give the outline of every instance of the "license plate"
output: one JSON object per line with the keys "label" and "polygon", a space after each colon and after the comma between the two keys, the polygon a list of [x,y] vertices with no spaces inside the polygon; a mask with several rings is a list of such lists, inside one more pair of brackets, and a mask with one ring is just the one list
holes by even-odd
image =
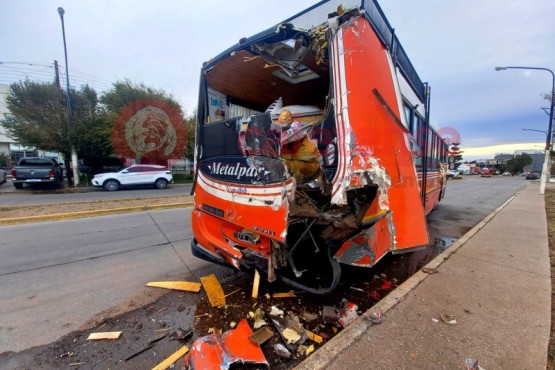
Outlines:
{"label": "license plate", "polygon": [[41,180],[39,179],[29,179],[25,181],[29,182],[41,182]]}

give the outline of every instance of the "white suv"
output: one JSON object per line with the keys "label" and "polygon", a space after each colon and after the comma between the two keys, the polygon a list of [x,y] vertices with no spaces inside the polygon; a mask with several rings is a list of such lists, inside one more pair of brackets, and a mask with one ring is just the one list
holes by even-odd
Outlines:
{"label": "white suv", "polygon": [[163,166],[155,165],[140,165],[134,165],[113,173],[103,173],[95,175],[92,180],[92,185],[95,187],[102,187],[108,191],[115,191],[125,186],[144,185],[152,185],[158,189],[165,189],[169,184],[173,182],[173,178],[172,173]]}

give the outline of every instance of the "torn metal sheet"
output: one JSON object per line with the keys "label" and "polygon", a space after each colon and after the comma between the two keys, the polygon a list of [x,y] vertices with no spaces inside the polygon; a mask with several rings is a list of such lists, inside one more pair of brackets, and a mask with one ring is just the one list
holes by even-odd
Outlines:
{"label": "torn metal sheet", "polygon": [[217,329],[213,334],[197,339],[193,344],[190,352],[185,359],[185,366],[192,369],[227,369],[234,364],[256,364],[269,366],[267,361],[260,347],[249,339],[253,333],[245,318],[239,322],[236,329],[230,330],[222,334]]}

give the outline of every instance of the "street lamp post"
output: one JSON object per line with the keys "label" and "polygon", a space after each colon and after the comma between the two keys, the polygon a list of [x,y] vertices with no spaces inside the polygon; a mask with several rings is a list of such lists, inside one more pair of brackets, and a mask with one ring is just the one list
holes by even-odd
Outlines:
{"label": "street lamp post", "polygon": [[540,187],[540,194],[544,194],[545,190],[546,182],[549,176],[550,170],[550,155],[552,143],[552,135],[553,125],[554,111],[555,89],[555,75],[553,71],[547,68],[539,67],[532,67],[510,66],[505,66],[503,67],[495,67],[496,72],[497,71],[512,69],[539,70],[547,71],[551,74],[552,78],[551,103],[550,108],[548,128],[546,138],[545,156],[541,180]]}
{"label": "street lamp post", "polygon": [[62,28],[63,39],[65,60],[66,78],[66,88],[67,112],[68,130],[69,144],[70,142],[71,159],[73,174],[74,184],[76,187],[79,183],[78,162],[77,153],[73,144],[73,128],[71,120],[72,110],[71,112],[70,89],[69,83],[68,64],[67,51],[65,31],[64,20],[64,15],[65,11],[61,6],[57,9],[60,16]]}

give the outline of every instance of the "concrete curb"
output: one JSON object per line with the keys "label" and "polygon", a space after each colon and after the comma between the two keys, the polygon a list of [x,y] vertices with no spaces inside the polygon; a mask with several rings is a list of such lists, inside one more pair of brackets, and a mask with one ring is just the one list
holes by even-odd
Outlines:
{"label": "concrete curb", "polygon": [[[403,283],[363,314],[344,330],[334,337],[315,353],[298,365],[295,369],[302,370],[324,369],[354,342],[359,340],[364,335],[371,334],[371,328],[374,324],[368,319],[370,314],[377,311],[380,311],[385,314],[399,303],[403,301],[408,295],[412,291],[430,275],[419,270]],[[528,186],[524,185],[521,189],[500,206],[487,216],[452,245],[427,264],[425,268],[435,269],[444,263],[451,255],[455,253],[474,236],[517,196]],[[325,348],[325,352],[321,350]]]}
{"label": "concrete curb", "polygon": [[0,225],[10,225],[34,222],[52,221],[59,220],[78,218],[101,216],[125,213],[140,212],[154,210],[160,210],[178,208],[185,208],[194,206],[194,203],[190,202],[183,203],[174,203],[128,207],[117,208],[88,211],[83,211],[33,216],[13,218],[8,218],[0,219]]}

